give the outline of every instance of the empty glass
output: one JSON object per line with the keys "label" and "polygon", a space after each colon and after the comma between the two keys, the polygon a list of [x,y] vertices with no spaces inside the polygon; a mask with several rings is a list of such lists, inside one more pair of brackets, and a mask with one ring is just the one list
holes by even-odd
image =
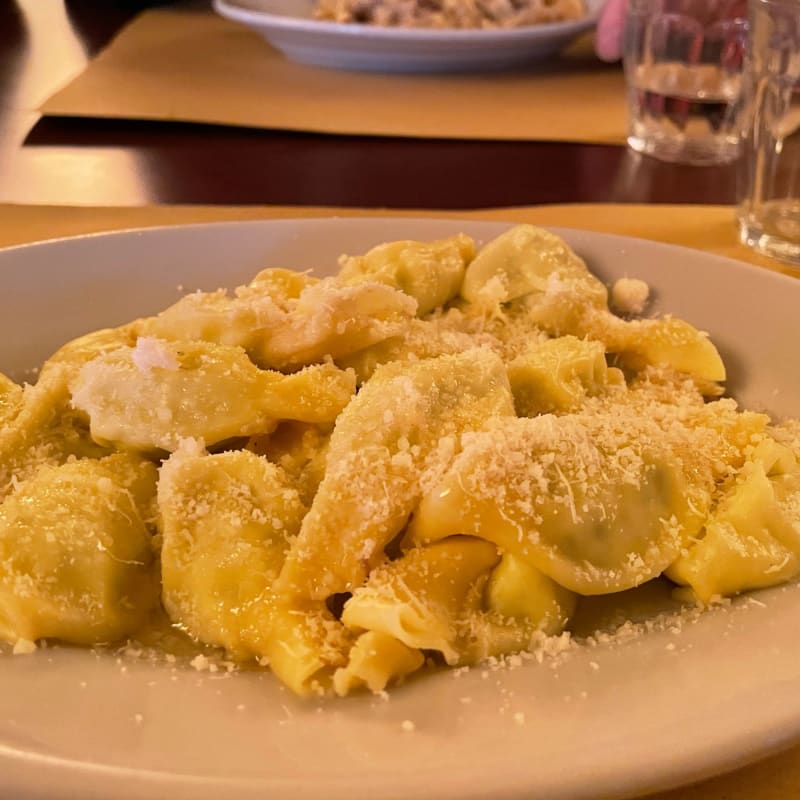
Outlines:
{"label": "empty glass", "polygon": [[742,157],[740,164],[738,217],[742,241],[769,255],[800,265],[800,0],[752,0],[750,7],[751,46],[748,51],[745,70]]}
{"label": "empty glass", "polygon": [[716,164],[731,161],[737,157],[740,131],[740,88],[747,29],[746,9],[743,0],[629,0],[625,31],[624,57],[629,109],[629,144],[634,150],[668,161],[696,164]]}

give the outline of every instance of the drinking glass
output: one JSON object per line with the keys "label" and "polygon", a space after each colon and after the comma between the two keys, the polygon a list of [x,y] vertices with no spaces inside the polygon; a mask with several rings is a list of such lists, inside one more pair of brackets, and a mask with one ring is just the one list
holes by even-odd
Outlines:
{"label": "drinking glass", "polygon": [[800,266],[800,0],[752,0],[750,7],[751,45],[747,53],[743,85],[744,123],[738,189],[739,194],[738,215],[741,240],[762,252]]}
{"label": "drinking glass", "polygon": [[629,111],[629,145],[633,150],[667,161],[694,164],[718,164],[734,160],[738,154],[740,126],[740,90],[747,31],[746,4],[743,0],[629,0],[624,35],[624,59]]}

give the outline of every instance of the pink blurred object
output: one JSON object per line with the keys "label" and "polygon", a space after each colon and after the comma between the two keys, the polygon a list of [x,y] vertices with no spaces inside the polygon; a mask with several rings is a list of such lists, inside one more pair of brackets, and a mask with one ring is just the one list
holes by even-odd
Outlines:
{"label": "pink blurred object", "polygon": [[622,39],[627,0],[608,0],[601,13],[598,23],[596,35],[596,52],[601,59],[607,61],[619,61],[622,56]]}
{"label": "pink blurred object", "polygon": [[[605,61],[613,62],[622,59],[622,47],[627,0],[607,0],[599,18],[596,36],[596,50],[598,57]],[[705,12],[706,22],[716,19],[730,19],[746,16],[747,0],[707,0]],[[681,0],[667,4],[673,13],[680,10]]]}

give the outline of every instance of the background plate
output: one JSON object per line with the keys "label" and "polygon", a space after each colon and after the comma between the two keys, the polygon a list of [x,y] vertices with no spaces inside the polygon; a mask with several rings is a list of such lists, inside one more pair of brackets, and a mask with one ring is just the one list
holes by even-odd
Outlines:
{"label": "background plate", "polygon": [[312,65],[353,70],[392,72],[430,72],[495,70],[544,60],[555,55],[582,33],[593,28],[603,0],[587,0],[588,15],[581,20],[508,29],[465,30],[393,28],[359,24],[344,24],[313,19],[314,0],[214,0],[214,9],[223,16],[250,27],[291,60]]}
{"label": "background plate", "polygon": [[[250,798],[439,800],[596,800],[665,788],[743,764],[800,739],[800,594],[795,586],[758,593],[673,630],[647,632],[593,648],[572,649],[562,657],[510,668],[428,674],[382,699],[363,696],[327,702],[296,700],[267,673],[216,674],[63,648],[40,650],[30,656],[0,656],[0,796],[17,800],[113,798],[117,800]],[[401,238],[432,238],[464,230],[485,241],[506,228],[503,224],[438,220],[329,219],[203,225],[91,236],[0,251],[0,288],[9,302],[0,321],[0,370],[20,376],[67,339],[89,330],[157,311],[187,290],[236,285],[267,265],[333,271],[339,253],[362,251],[379,242]],[[735,390],[750,404],[786,415],[800,411],[800,373],[787,367],[800,340],[800,281],[718,257],[645,241],[574,231],[560,231],[605,281],[626,275],[644,278],[655,288],[655,311],[669,310],[710,331],[730,365]]]}

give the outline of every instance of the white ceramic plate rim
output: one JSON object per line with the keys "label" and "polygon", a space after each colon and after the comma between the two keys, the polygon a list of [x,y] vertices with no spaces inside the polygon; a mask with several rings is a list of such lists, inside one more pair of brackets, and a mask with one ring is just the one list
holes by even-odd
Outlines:
{"label": "white ceramic plate rim", "polygon": [[[601,668],[594,672],[584,651],[562,668],[561,685],[590,688],[585,705],[554,696],[522,697],[530,685],[555,686],[549,672],[533,665],[498,676],[503,695],[473,672],[456,683],[449,674],[429,677],[394,693],[389,703],[374,705],[366,698],[352,698],[330,707],[330,714],[315,715],[275,689],[274,681],[239,675],[221,685],[224,704],[207,688],[193,688],[191,672],[153,691],[166,703],[180,690],[198,714],[217,712],[221,732],[238,697],[266,704],[253,718],[241,716],[242,728],[275,736],[271,702],[282,702],[295,715],[271,742],[304,742],[315,759],[300,772],[253,777],[214,773],[215,764],[201,764],[196,775],[184,768],[113,766],[42,749],[31,719],[50,710],[27,707],[19,737],[9,728],[9,708],[25,693],[63,713],[67,700],[86,704],[94,695],[82,695],[62,677],[80,675],[93,663],[113,712],[124,717],[97,731],[81,725],[68,733],[77,739],[131,734],[123,723],[133,708],[128,697],[164,671],[133,668],[125,686],[112,665],[72,651],[36,654],[31,664],[0,656],[4,692],[0,699],[0,792],[17,800],[76,797],[133,800],[168,792],[172,800],[218,798],[235,791],[237,797],[352,798],[356,797],[477,799],[542,797],[564,800],[630,796],[701,778],[774,752],[800,738],[800,643],[795,635],[800,608],[796,589],[776,589],[757,595],[766,607],[744,601],[729,616],[709,615],[683,633],[677,653],[663,654],[669,633],[653,633],[614,649],[591,652]],[[148,260],[162,252],[187,256],[173,277],[191,289],[191,275],[212,257],[226,259],[212,268],[219,275],[245,253],[252,273],[262,245],[265,254],[312,251],[317,239],[351,250],[391,238],[433,237],[464,230],[486,239],[508,226],[471,220],[359,219],[347,218],[215,224],[140,230],[59,240],[0,251],[0,285],[18,299],[22,318],[34,319],[36,292],[56,293],[75,282],[67,270],[80,274],[75,296],[84,298],[84,316],[96,319],[98,303],[86,303],[87,293],[107,271],[118,280],[100,288],[115,303],[108,325],[154,309],[127,309],[115,288],[121,284],[150,298],[145,280],[129,272],[138,265],[162,286],[154,295],[171,298],[173,275],[164,278]],[[782,353],[771,353],[764,328],[774,327],[797,342],[798,322],[782,312],[796,308],[800,285],[794,279],[707,254],[646,241],[558,228],[605,278],[645,274],[666,298],[684,297],[683,315],[749,342],[754,336],[758,350],[744,366],[766,382],[768,404],[773,387],[784,392],[776,401],[785,408],[796,408],[800,382],[786,371]],[[571,762],[536,766],[537,752],[548,747],[534,713],[547,709],[579,721]],[[398,761],[358,761],[361,752],[342,751],[344,762],[320,765],[325,754],[313,749],[316,736],[330,749],[343,745],[333,735],[343,732],[368,753],[373,741],[391,742]],[[530,723],[521,728],[482,702],[499,700],[513,690]],[[741,318],[736,303],[751,303],[754,296],[781,309],[752,307],[753,323]],[[474,694],[477,704],[457,708],[456,685]],[[400,734],[400,721],[412,713],[419,724],[413,736]],[[177,725],[171,708],[152,708],[152,719]],[[55,321],[76,336],[84,317]],[[724,297],[733,317],[703,304]],[[455,711],[465,716],[452,730],[440,716]],[[7,355],[20,345],[6,336],[0,350]],[[609,722],[635,725],[635,736],[615,729]],[[204,279],[206,289],[244,277],[238,274],[228,281]],[[547,732],[561,722],[547,716]],[[312,264],[284,262],[273,265],[306,267]],[[486,745],[478,754],[469,750],[477,743]],[[246,748],[250,742],[219,745]],[[614,716],[593,713],[613,708]],[[339,251],[327,254],[332,266]]]}

